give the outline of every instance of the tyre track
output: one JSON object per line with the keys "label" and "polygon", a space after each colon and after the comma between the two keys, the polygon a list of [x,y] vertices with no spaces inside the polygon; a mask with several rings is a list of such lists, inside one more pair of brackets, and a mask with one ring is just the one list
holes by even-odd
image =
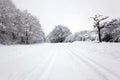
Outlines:
{"label": "tyre track", "polygon": [[[54,52],[53,53],[54,49],[54,45],[51,49],[50,47],[49,55],[47,56],[46,57],[44,60],[43,59],[41,63],[41,59],[39,63],[40,64],[38,64],[30,70],[21,74],[16,74],[16,78],[14,74],[13,78],[10,76],[12,75],[10,75],[8,80],[42,80],[44,79],[40,79],[43,75],[45,72],[49,72],[47,70],[52,66],[51,63],[53,63],[54,60],[56,56]],[[44,48],[43,52],[45,50]]]}
{"label": "tyre track", "polygon": [[[115,71],[110,70],[110,68],[109,69],[105,66],[99,63],[89,56],[90,56],[83,53],[86,53],[84,51],[86,51],[87,53],[89,52],[89,53],[95,53],[95,52],[92,52],[90,50],[87,50],[83,48],[81,52],[81,55],[84,56],[87,59],[92,62],[93,65],[96,65],[96,67],[98,67],[98,69],[101,69],[101,71],[103,71],[103,73],[106,73],[106,76],[108,74],[109,77],[113,76],[117,78],[115,80],[117,80],[117,79],[120,80],[120,75],[116,73],[115,73]],[[79,53],[79,50],[73,47],[73,48],[77,53]],[[80,54],[77,54],[80,55]],[[102,57],[102,56],[99,56]],[[106,58],[106,57],[103,57]],[[112,59],[110,58],[110,59]],[[97,65],[99,65],[97,66]],[[104,71],[106,71],[104,72]],[[110,76],[110,75],[112,75]],[[72,47],[72,46],[71,46]],[[113,65],[114,66],[114,65]],[[117,66],[116,66],[117,67]],[[112,79],[111,79],[112,80]]]}
{"label": "tyre track", "polygon": [[[120,80],[120,76],[117,74],[107,69],[103,66],[101,64],[97,63],[88,57],[87,57],[84,55],[82,55],[86,52],[83,52],[84,50],[78,52],[73,46],[69,45],[68,44],[65,48],[68,50],[72,57],[73,55],[75,59],[76,58],[77,58],[81,61],[82,61],[88,66],[96,72],[98,73],[96,74],[98,74],[103,77],[104,77],[105,80]],[[79,55],[76,53],[81,53]],[[72,50],[71,51],[71,49],[72,49]],[[73,51],[74,51],[74,52],[73,53]],[[113,78],[115,79],[112,79]]]}
{"label": "tyre track", "polygon": [[[90,68],[93,72],[96,72],[94,73],[99,75],[97,76],[102,79],[99,80],[103,79],[101,80],[109,80],[109,79],[95,68],[94,67],[93,65],[92,65],[86,60],[82,57],[78,55],[75,54],[77,53],[75,53],[71,50],[67,48],[69,47],[65,47],[68,51],[69,56],[70,56],[73,61],[74,62],[75,62],[77,66],[79,66],[80,69],[80,66],[77,64],[83,64]],[[87,80],[88,80],[88,79],[84,79]],[[85,77],[87,78],[87,76]],[[91,79],[90,78],[90,80],[91,80]]]}

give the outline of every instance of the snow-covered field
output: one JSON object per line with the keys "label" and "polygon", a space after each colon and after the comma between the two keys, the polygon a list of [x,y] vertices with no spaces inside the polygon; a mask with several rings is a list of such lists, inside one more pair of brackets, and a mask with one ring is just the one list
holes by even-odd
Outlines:
{"label": "snow-covered field", "polygon": [[0,80],[120,80],[120,44],[118,43],[100,43],[80,42],[73,42],[75,43],[51,44],[47,43],[43,44],[31,45],[25,46],[27,45],[13,46],[0,46]]}

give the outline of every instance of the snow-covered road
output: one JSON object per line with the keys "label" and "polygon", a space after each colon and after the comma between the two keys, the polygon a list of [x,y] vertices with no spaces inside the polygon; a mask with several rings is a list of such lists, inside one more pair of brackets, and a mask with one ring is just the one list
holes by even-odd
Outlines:
{"label": "snow-covered road", "polygon": [[0,46],[0,80],[120,80],[120,44],[110,43],[100,43],[78,42],[74,42],[76,43],[50,44],[46,43],[46,44],[33,45],[23,46],[24,45],[18,46]]}

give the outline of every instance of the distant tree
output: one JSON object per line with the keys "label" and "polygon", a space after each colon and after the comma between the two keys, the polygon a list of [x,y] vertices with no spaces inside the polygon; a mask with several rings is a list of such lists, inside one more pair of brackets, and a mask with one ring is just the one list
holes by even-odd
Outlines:
{"label": "distant tree", "polygon": [[65,40],[63,41],[66,42],[72,42],[76,41],[75,38],[74,34],[70,34],[72,35],[67,36]]}
{"label": "distant tree", "polygon": [[97,28],[98,36],[99,42],[102,42],[101,35],[101,29],[105,27],[107,24],[107,22],[101,23],[103,21],[107,19],[109,17],[105,17],[101,15],[95,15],[94,17],[90,17],[94,20],[94,28]]}
{"label": "distant tree", "polygon": [[51,31],[47,37],[47,41],[50,42],[56,42],[54,43],[60,42],[64,42],[65,38],[71,34],[70,30],[66,27],[62,25],[59,25],[55,27],[52,32]]}
{"label": "distant tree", "polygon": [[86,31],[82,31],[75,33],[74,37],[75,35],[75,40],[78,41],[86,41],[87,40],[89,36],[88,35],[89,31],[85,30]]}

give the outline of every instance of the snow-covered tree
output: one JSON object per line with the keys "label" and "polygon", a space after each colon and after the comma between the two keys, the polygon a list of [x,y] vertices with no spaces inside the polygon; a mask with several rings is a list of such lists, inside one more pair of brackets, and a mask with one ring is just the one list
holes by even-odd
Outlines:
{"label": "snow-covered tree", "polygon": [[22,12],[18,12],[17,16],[16,14],[15,26],[18,27],[17,30],[18,34],[17,35],[19,39],[17,40],[20,40],[19,43],[26,44],[30,44],[35,43],[44,42],[45,38],[45,36],[42,30],[41,25],[39,22],[39,21],[36,17],[31,15],[31,14],[26,11]]}
{"label": "snow-covered tree", "polygon": [[41,28],[41,26],[38,20],[35,16],[33,16],[29,13],[25,11],[23,11],[23,12],[16,8],[14,4],[10,1],[12,0],[0,0],[0,43],[5,44],[30,44],[34,43],[43,42],[45,38],[44,34]]}
{"label": "snow-covered tree", "polygon": [[120,19],[118,18],[119,19],[114,19],[109,22],[108,23],[106,27],[105,25],[105,27],[102,31],[101,29],[102,36],[102,40],[108,42],[120,42],[120,37],[119,39],[120,35]]}
{"label": "snow-covered tree", "polygon": [[56,42],[54,43],[60,42],[64,42],[65,38],[71,34],[70,30],[66,27],[62,25],[59,25],[55,27],[52,32],[51,31],[47,37],[47,41],[50,42]]}
{"label": "snow-covered tree", "polygon": [[101,15],[95,15],[94,17],[90,17],[94,20],[94,28],[98,28],[97,29],[98,34],[99,42],[102,42],[101,35],[101,29],[103,29],[105,27],[106,23],[102,24],[104,23],[100,23],[103,21],[107,19],[109,17],[104,17]]}
{"label": "snow-covered tree", "polygon": [[0,43],[5,44],[11,44],[13,36],[12,38],[13,34],[14,35],[12,31],[13,31],[13,24],[12,19],[14,16],[15,11],[16,13],[16,8],[14,4],[9,0],[0,0]]}

